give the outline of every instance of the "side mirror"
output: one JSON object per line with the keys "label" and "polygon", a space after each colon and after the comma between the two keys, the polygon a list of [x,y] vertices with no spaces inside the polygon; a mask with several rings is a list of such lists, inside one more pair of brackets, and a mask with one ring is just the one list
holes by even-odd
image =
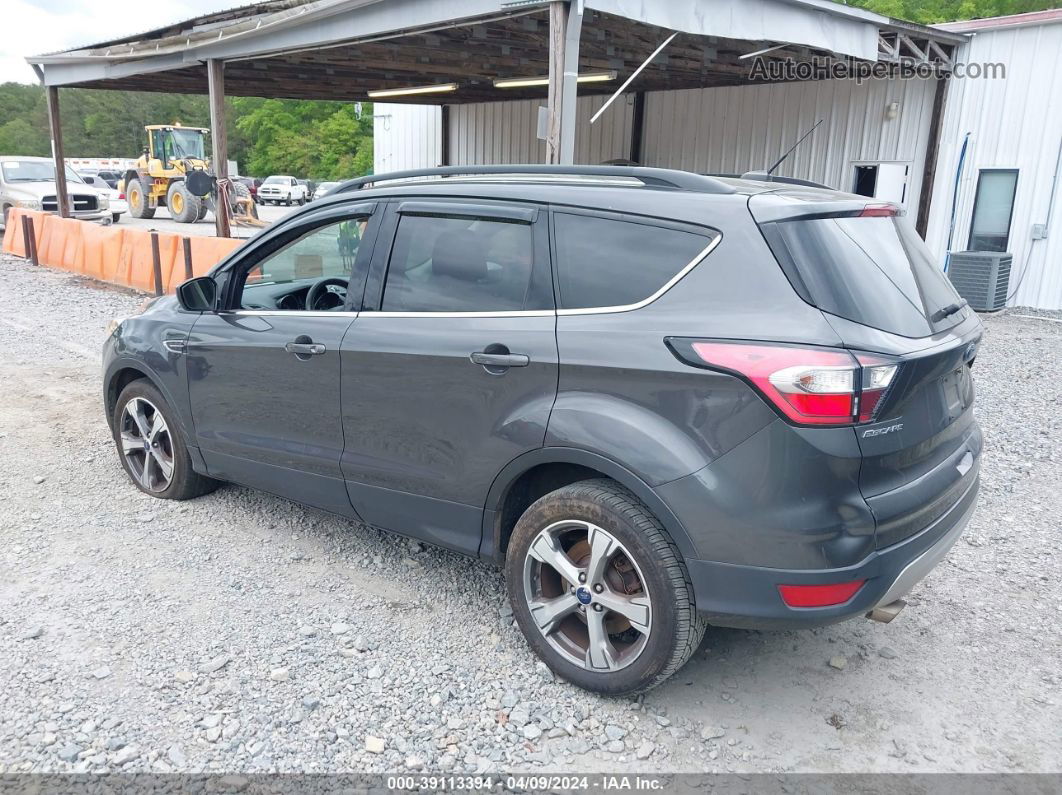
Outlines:
{"label": "side mirror", "polygon": [[178,302],[183,309],[193,312],[213,312],[216,307],[218,288],[216,281],[209,276],[205,276],[192,279],[181,284],[176,291]]}

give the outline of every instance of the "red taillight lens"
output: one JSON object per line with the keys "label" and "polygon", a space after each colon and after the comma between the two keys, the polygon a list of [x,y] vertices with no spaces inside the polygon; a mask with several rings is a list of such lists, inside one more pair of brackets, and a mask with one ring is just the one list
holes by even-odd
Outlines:
{"label": "red taillight lens", "polygon": [[738,343],[696,342],[691,345],[694,351],[706,364],[734,371],[747,378],[790,419],[801,424],[833,425],[853,422],[855,412],[855,377],[858,363],[847,351]]}
{"label": "red taillight lens", "polygon": [[853,597],[864,584],[866,580],[858,580],[849,582],[821,585],[779,585],[778,589],[782,599],[788,607],[825,607],[843,604]]}
{"label": "red taillight lens", "polygon": [[897,366],[881,358],[860,354],[858,358],[846,350],[731,342],[699,341],[691,343],[692,350],[702,362],[712,367],[731,371],[747,379],[788,418],[799,425],[842,425],[873,419],[880,400],[895,374]]}
{"label": "red taillight lens", "polygon": [[126,199],[126,195],[123,193],[119,193],[118,199],[119,198],[120,200],[124,200]]}

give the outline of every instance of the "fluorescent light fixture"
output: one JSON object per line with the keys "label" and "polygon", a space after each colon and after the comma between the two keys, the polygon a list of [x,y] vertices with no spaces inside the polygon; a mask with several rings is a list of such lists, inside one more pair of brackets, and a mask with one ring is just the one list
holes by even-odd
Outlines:
{"label": "fluorescent light fixture", "polygon": [[[495,88],[516,88],[548,86],[549,80],[548,76],[540,77],[512,78],[494,79],[493,84]],[[577,83],[589,83],[611,81],[617,79],[617,71],[610,71],[578,74]]]}
{"label": "fluorescent light fixture", "polygon": [[456,91],[458,87],[458,83],[446,83],[421,86],[375,90],[367,92],[370,98],[380,98],[413,95],[441,93]]}

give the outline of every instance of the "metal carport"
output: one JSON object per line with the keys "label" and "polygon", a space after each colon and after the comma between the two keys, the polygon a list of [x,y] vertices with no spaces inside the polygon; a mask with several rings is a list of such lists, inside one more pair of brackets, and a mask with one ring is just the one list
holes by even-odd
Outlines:
{"label": "metal carport", "polygon": [[[209,94],[215,168],[220,179],[227,177],[227,151],[223,109],[224,95],[357,101],[380,90],[453,84],[446,92],[387,97],[388,102],[454,104],[541,97],[538,87],[497,88],[494,80],[547,76],[546,160],[571,164],[574,156],[576,95],[612,94],[672,32],[680,34],[639,75],[631,89],[640,92],[749,84],[749,55],[763,51],[766,57],[856,62],[913,61],[947,71],[961,37],[824,0],[519,0],[270,0],[263,3],[218,12],[140,34],[87,47],[28,59],[47,87],[55,159],[62,163],[58,89],[64,86]],[[614,72],[617,79],[598,83],[577,83],[577,75],[588,72]],[[65,212],[65,185],[59,179],[60,206]],[[227,234],[226,218],[219,217],[218,234]],[[943,90],[936,98],[935,116],[940,114]]]}

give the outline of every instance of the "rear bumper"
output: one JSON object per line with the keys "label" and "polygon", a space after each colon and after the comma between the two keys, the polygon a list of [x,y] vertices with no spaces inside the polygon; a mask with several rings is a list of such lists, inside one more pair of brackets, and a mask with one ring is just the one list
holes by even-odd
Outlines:
{"label": "rear bumper", "polygon": [[[698,609],[712,624],[739,628],[778,629],[824,626],[862,615],[874,607],[894,601],[905,594],[942,560],[964,530],[976,507],[980,479],[975,477],[970,486],[950,510],[925,529],[899,543],[873,552],[857,564],[843,568],[808,570],[792,570],[746,566],[697,560],[687,560]],[[779,584],[805,585],[847,582],[861,579],[867,581],[847,603],[823,608],[791,608],[783,602],[778,590]]]}

